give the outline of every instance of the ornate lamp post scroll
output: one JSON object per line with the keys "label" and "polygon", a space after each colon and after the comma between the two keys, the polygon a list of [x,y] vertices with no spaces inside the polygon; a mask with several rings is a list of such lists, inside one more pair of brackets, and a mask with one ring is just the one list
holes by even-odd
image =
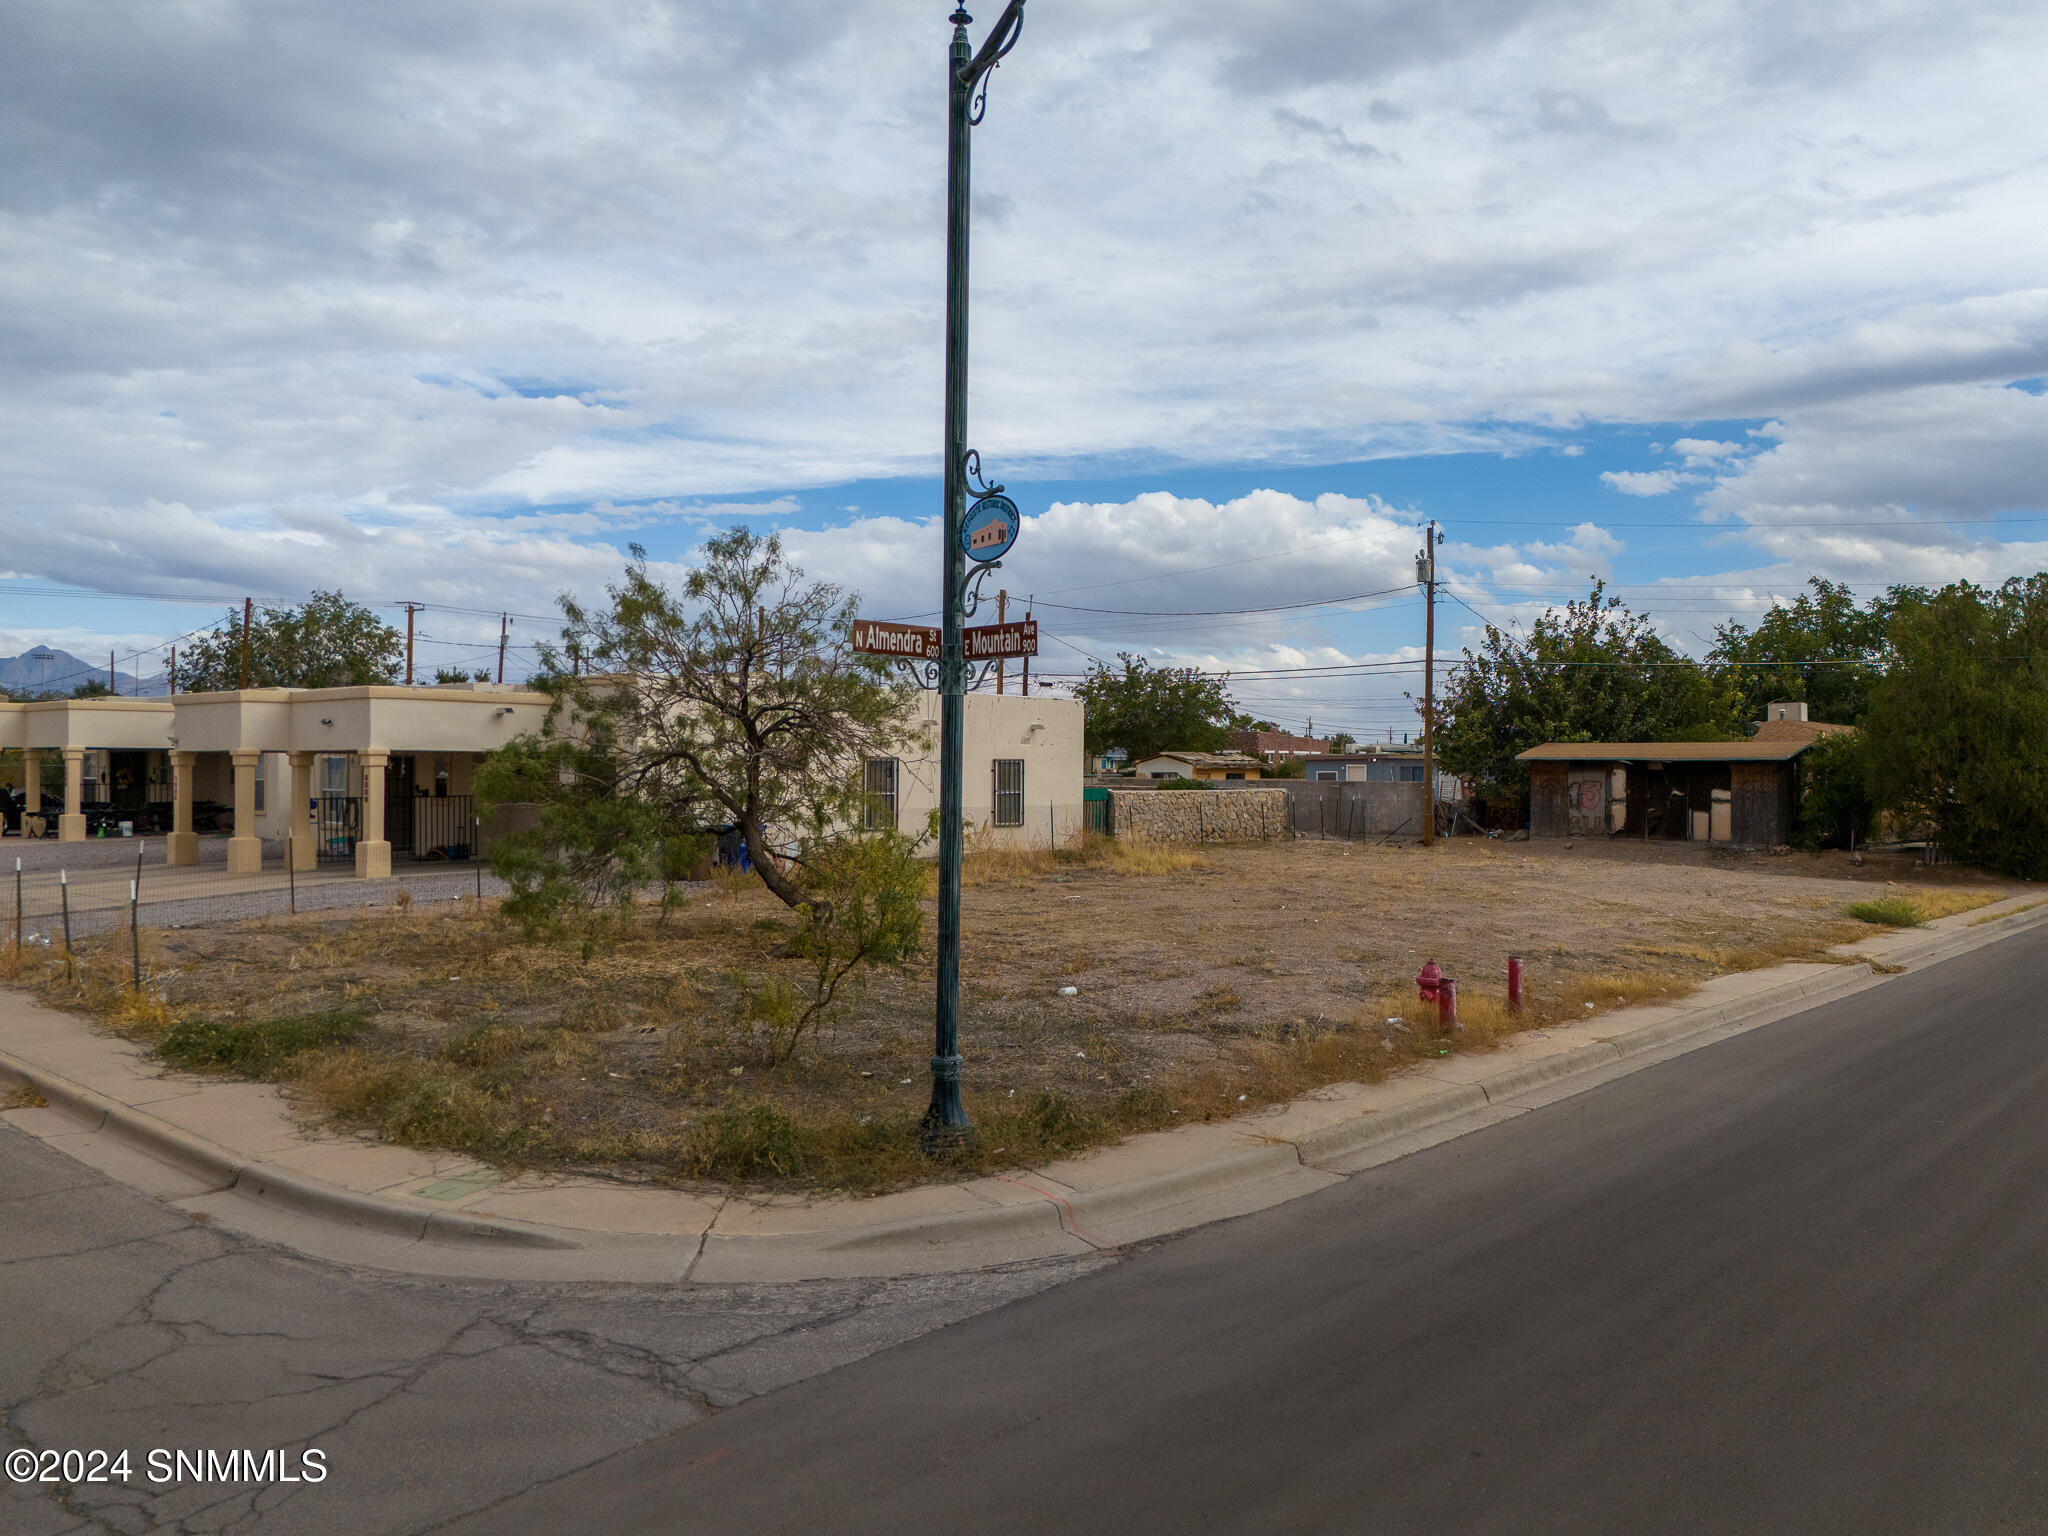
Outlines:
{"label": "ornate lamp post scroll", "polygon": [[1019,40],[1025,0],[1010,0],[978,52],[973,51],[966,30],[973,18],[960,6],[953,11],[948,70],[949,120],[943,580],[943,632],[941,658],[941,762],[936,1019],[931,1102],[922,1123],[926,1146],[933,1150],[964,1144],[973,1133],[961,1099],[958,1018],[963,797],[964,705],[967,669],[962,632],[967,553],[963,537],[970,467],[979,480],[979,459],[970,462],[967,434],[971,132],[986,110],[987,78]]}

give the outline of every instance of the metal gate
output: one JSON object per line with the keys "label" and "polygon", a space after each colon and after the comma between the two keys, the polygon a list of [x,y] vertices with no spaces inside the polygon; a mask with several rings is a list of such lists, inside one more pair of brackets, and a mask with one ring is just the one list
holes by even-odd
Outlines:
{"label": "metal gate", "polygon": [[323,791],[318,797],[315,809],[314,833],[316,844],[316,863],[353,865],[361,827],[361,800],[357,797]]}

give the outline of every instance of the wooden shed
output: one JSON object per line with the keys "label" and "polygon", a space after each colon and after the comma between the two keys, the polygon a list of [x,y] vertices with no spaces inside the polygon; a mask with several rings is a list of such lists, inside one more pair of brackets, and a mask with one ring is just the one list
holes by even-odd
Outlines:
{"label": "wooden shed", "polygon": [[1798,758],[1813,745],[1809,737],[1727,742],[1548,743],[1517,755],[1529,768],[1531,781],[1530,828],[1532,838],[1623,837],[1706,842],[1737,848],[1765,848],[1790,842],[1798,806]]}

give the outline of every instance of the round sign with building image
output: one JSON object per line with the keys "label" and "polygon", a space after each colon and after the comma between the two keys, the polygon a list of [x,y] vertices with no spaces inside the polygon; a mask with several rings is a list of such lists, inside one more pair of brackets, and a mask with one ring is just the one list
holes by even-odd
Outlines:
{"label": "round sign with building image", "polygon": [[988,562],[1000,559],[1014,544],[1020,530],[1021,516],[1015,503],[1004,494],[986,495],[972,504],[962,524],[961,535],[962,546],[969,558],[978,562]]}

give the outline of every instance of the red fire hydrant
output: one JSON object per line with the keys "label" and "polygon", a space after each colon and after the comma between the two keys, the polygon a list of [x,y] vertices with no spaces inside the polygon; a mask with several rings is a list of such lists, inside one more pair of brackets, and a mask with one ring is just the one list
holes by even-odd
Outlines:
{"label": "red fire hydrant", "polygon": [[1443,974],[1435,961],[1430,959],[1415,978],[1419,994],[1419,1000],[1426,1004],[1438,1001],[1438,990],[1443,980]]}

